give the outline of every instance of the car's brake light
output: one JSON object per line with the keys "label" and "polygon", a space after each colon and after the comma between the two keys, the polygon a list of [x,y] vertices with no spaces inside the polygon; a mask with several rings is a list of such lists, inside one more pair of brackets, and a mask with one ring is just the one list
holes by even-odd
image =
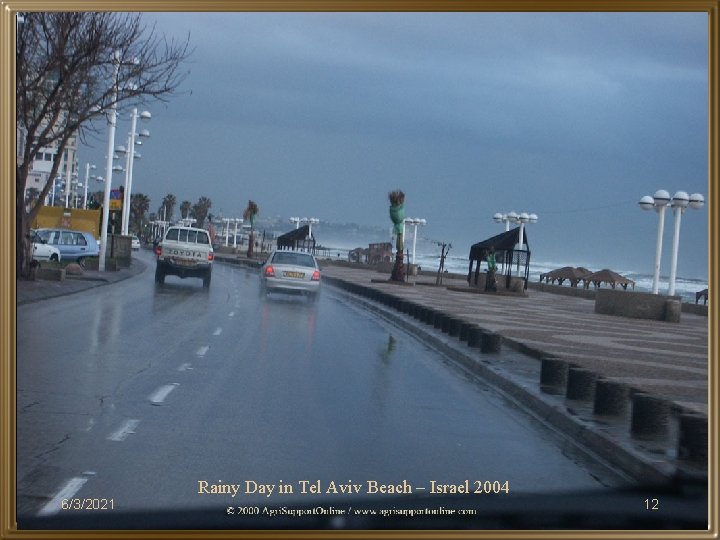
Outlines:
{"label": "car's brake light", "polygon": [[268,277],[275,277],[275,275],[274,270],[272,266],[268,266],[265,270],[265,276]]}
{"label": "car's brake light", "polygon": [[320,281],[320,275],[321,277],[320,271],[316,270],[315,270],[312,276],[312,281]]}
{"label": "car's brake light", "polygon": [[213,261],[214,259],[214,253],[212,252],[211,251],[208,255],[208,261]]}
{"label": "car's brake light", "polygon": [[162,255],[161,254],[161,247],[159,246],[158,245],[155,249],[155,254],[158,256]]}

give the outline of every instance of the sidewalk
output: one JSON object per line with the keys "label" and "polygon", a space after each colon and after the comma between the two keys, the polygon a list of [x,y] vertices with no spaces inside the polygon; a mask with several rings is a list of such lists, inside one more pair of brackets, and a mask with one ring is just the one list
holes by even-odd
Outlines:
{"label": "sidewalk", "polygon": [[[388,282],[389,275],[365,268],[327,264],[322,268],[325,282],[342,288],[376,311],[415,333],[429,335],[429,341],[476,373],[569,436],[576,435],[593,449],[603,447],[606,460],[642,474],[643,464],[665,477],[707,470],[708,370],[708,317],[683,312],[680,323],[635,319],[595,314],[593,300],[528,289],[526,297],[478,293],[457,277],[444,277],[442,286],[435,286],[435,277],[423,276],[411,277],[408,285]],[[468,329],[475,329],[483,336],[473,345]],[[542,385],[560,374],[559,388]],[[599,410],[608,400],[618,411]]]}
{"label": "sidewalk", "polygon": [[16,280],[17,306],[54,297],[62,296],[84,291],[88,289],[113,283],[123,280],[143,272],[147,267],[146,263],[134,257],[129,268],[121,268],[115,271],[107,271],[103,272],[84,270],[82,275],[76,276],[67,276],[63,281],[57,281],[37,279],[32,281],[26,280]]}

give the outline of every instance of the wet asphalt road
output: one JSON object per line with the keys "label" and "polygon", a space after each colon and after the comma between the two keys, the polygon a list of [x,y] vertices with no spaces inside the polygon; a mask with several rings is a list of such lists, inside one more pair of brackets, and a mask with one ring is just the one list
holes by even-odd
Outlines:
{"label": "wet asphalt road", "polygon": [[[210,290],[203,290],[201,280],[168,277],[164,286],[154,285],[152,253],[141,252],[149,270],[124,282],[18,307],[18,513],[61,515],[60,499],[110,499],[115,509],[140,510],[342,501],[326,490],[330,482],[359,485],[363,496],[370,480],[393,486],[406,481],[419,494],[429,492],[432,480],[440,484],[486,481],[507,482],[511,493],[603,488],[603,483],[583,463],[561,451],[560,443],[493,392],[402,331],[353,306],[338,292],[326,286],[317,303],[280,295],[260,298],[256,271],[216,263]],[[254,483],[293,487],[292,495],[245,493]],[[215,484],[242,486],[238,495],[199,493]],[[302,493],[300,487],[314,485],[321,483],[323,494]]]}

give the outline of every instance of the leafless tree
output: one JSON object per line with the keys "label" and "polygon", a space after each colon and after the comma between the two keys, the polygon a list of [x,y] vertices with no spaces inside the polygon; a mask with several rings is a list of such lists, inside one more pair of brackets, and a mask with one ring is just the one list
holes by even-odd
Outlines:
{"label": "leafless tree", "polygon": [[26,208],[24,190],[33,161],[41,150],[52,148],[56,156],[48,179],[56,177],[65,148],[74,136],[85,142],[90,134],[98,134],[105,125],[104,119],[113,106],[136,105],[152,100],[166,101],[176,90],[187,73],[180,70],[182,63],[189,55],[189,36],[182,41],[175,41],[157,33],[155,27],[144,26],[141,14],[132,13],[82,12],[37,12],[23,14],[18,29],[16,52],[17,125],[23,139],[16,167],[16,245],[18,278],[30,276],[31,246],[27,234],[53,183],[48,180],[35,203]]}

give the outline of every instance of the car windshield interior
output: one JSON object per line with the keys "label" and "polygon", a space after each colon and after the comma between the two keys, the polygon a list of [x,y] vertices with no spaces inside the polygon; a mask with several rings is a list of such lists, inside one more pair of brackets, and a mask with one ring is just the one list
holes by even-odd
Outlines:
{"label": "car windshield interior", "polygon": [[277,252],[273,258],[273,263],[310,267],[315,267],[313,256],[307,254],[288,252]]}

